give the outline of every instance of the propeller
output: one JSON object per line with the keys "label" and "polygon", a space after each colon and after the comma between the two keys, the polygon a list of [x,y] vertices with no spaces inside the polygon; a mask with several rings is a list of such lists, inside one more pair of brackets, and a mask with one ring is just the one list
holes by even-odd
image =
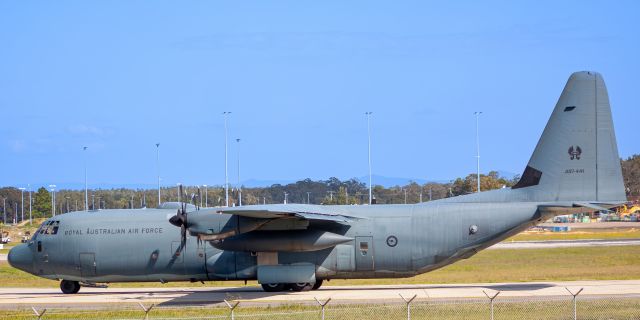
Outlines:
{"label": "propeller", "polygon": [[187,229],[188,217],[186,209],[186,204],[181,201],[181,195],[183,191],[181,184],[179,187],[179,200],[182,207],[178,209],[177,214],[170,218],[169,222],[173,225],[181,228],[181,235],[182,245],[186,247],[186,233]]}

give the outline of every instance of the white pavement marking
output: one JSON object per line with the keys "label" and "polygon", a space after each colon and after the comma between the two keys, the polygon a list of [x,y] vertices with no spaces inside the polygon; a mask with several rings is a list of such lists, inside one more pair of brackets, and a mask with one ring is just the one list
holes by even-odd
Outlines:
{"label": "white pavement marking", "polygon": [[98,306],[108,304],[137,303],[200,304],[219,303],[226,299],[230,299],[253,303],[315,303],[314,297],[323,300],[330,298],[334,301],[346,303],[353,302],[391,302],[395,301],[400,302],[398,295],[409,296],[417,295],[417,299],[462,298],[484,298],[483,290],[501,291],[501,297],[546,297],[567,295],[565,288],[584,288],[582,295],[640,295],[640,280],[608,280],[602,281],[537,282],[515,283],[444,284],[414,285],[340,286],[326,286],[317,291],[295,292],[267,293],[256,287],[169,288],[82,288],[79,294],[66,295],[53,288],[0,288],[0,308],[9,308],[32,305]]}
{"label": "white pavement marking", "polygon": [[582,240],[553,240],[531,241],[521,241],[501,242],[490,247],[487,249],[523,249],[546,248],[578,247],[609,246],[625,246],[640,245],[640,239],[586,239]]}

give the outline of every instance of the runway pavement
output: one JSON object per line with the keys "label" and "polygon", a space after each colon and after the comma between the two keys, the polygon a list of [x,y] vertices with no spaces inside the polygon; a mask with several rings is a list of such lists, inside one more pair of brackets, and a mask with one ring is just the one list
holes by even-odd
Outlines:
{"label": "runway pavement", "polygon": [[472,284],[392,285],[362,286],[333,286],[327,285],[316,291],[267,293],[256,287],[166,288],[82,288],[79,294],[71,295],[64,295],[56,288],[0,288],[0,308],[7,309],[23,308],[33,306],[80,308],[98,308],[116,305],[124,305],[141,303],[145,304],[174,305],[196,305],[221,303],[224,299],[241,301],[245,305],[251,305],[305,303],[315,303],[314,297],[323,300],[331,298],[334,303],[401,303],[400,294],[406,297],[417,295],[417,299],[444,299],[477,298],[485,297],[483,290],[490,294],[500,291],[500,297],[526,298],[545,297],[570,297],[565,287],[575,292],[583,287],[582,296],[615,295],[640,295],[640,280],[609,280],[603,281],[538,282],[518,283]]}
{"label": "runway pavement", "polygon": [[507,241],[496,244],[487,249],[532,249],[571,247],[582,247],[605,246],[623,246],[640,245],[640,239],[585,239],[581,240],[552,240],[530,241]]}

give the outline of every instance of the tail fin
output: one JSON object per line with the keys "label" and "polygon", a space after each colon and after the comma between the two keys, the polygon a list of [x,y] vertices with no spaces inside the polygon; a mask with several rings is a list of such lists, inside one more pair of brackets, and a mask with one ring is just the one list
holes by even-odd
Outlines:
{"label": "tail fin", "polygon": [[601,202],[626,201],[624,186],[607,90],[602,77],[599,73],[583,71],[572,73],[558,101],[530,160],[520,180],[512,189],[527,188],[532,191],[531,196],[538,201],[592,201]]}

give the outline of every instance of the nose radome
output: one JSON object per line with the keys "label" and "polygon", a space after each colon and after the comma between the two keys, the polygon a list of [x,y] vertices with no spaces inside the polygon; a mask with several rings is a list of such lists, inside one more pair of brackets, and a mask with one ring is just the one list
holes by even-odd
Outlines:
{"label": "nose radome", "polygon": [[15,247],[10,250],[7,258],[10,265],[13,267],[30,273],[33,267],[33,255],[31,251],[26,244],[22,244]]}

